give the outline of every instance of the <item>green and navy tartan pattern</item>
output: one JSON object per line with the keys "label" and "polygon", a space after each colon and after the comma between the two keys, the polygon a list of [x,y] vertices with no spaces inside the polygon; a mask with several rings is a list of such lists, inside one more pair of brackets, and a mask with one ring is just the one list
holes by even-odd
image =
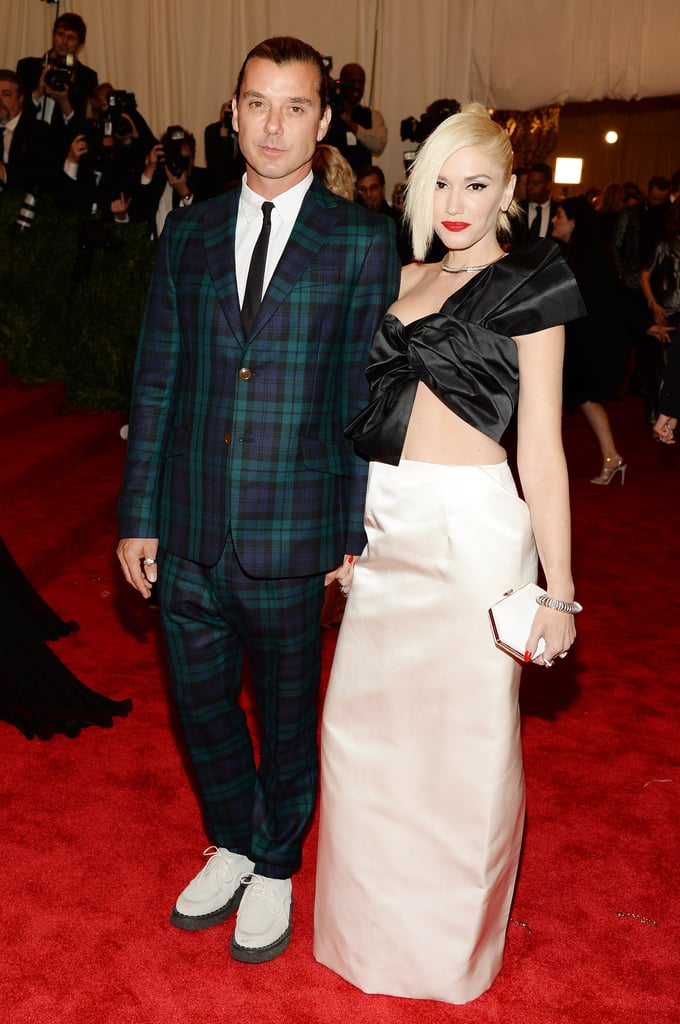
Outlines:
{"label": "green and navy tartan pattern", "polygon": [[367,350],[384,311],[397,294],[399,270],[391,220],[334,197],[315,181],[304,201],[298,220],[247,338],[241,321],[234,267],[234,237],[238,199],[237,191],[171,215],[161,238],[139,345],[127,460],[120,506],[120,536],[159,537],[163,548],[204,565],[216,564],[229,529],[243,569],[260,578],[312,575],[337,565],[345,551],[359,552],[364,545],[363,519],[366,467],[343,434],[344,426],[369,401],[365,373]]}
{"label": "green and navy tartan pattern", "polygon": [[[318,773],[317,736],[317,703],[320,672],[320,617],[323,598],[323,577],[286,580],[255,580],[243,573],[229,540],[217,565],[207,569],[160,550],[159,555],[159,597],[171,672],[173,694],[198,785],[206,832],[211,842],[251,857],[257,873],[287,879],[299,866],[304,834],[313,811]],[[261,750],[257,767],[246,716],[240,704],[242,650],[248,652],[257,706]]]}

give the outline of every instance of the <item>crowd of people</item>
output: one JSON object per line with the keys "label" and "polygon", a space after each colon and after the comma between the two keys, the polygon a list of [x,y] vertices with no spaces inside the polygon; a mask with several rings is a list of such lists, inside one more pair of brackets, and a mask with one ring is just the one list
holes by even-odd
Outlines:
{"label": "crowd of people", "polygon": [[[523,834],[524,786],[517,691],[524,662],[547,669],[569,654],[576,638],[567,470],[561,436],[562,403],[582,409],[601,448],[597,485],[625,479],[626,463],[615,444],[603,404],[620,388],[635,324],[640,388],[648,392],[659,440],[675,439],[677,390],[671,378],[655,379],[647,340],[676,351],[678,228],[673,180],[653,178],[646,195],[618,212],[587,197],[554,199],[549,166],[530,167],[519,203],[509,136],[479,103],[455,108],[422,139],[402,196],[390,205],[376,157],[388,136],[380,112],[362,106],[363,70],[348,64],[334,96],[320,53],[300,40],[281,36],[258,43],[244,58],[233,99],[210,130],[206,173],[194,166],[195,139],[177,124],[156,141],[129,95],[102,85],[76,61],[85,27],[75,14],[55,22],[52,63],[31,61],[0,77],[19,118],[30,103],[28,138],[52,154],[42,183],[61,200],[118,220],[147,220],[159,246],[139,342],[119,517],[118,556],[125,579],[146,600],[156,588],[176,704],[209,838],[207,861],[177,897],[169,920],[187,933],[222,924],[237,913],[228,950],[237,961],[259,965],[282,955],[291,940],[294,877],[315,805],[318,773],[317,713],[324,587],[336,581],[347,601],[323,714],[321,752],[322,787],[314,949],[318,960],[365,991],[464,1003],[484,993],[499,973]],[[535,582],[540,569],[546,588],[531,606],[523,654],[514,659],[494,643],[487,612],[505,593]],[[258,714],[259,759],[240,700],[244,653],[249,661]],[[504,445],[514,421],[521,497]],[[55,82],[49,71],[70,56],[70,78]]]}

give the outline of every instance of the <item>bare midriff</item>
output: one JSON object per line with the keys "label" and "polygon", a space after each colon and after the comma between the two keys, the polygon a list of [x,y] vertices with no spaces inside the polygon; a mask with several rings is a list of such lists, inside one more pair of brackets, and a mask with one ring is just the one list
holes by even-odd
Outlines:
{"label": "bare midriff", "polygon": [[402,451],[402,458],[407,460],[446,465],[494,465],[506,460],[506,451],[502,446],[467,423],[445,406],[426,385],[419,382]]}

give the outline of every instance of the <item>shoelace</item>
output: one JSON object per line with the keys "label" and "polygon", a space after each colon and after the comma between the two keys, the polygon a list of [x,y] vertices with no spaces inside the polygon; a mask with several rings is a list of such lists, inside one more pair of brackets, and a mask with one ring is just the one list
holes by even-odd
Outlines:
{"label": "shoelace", "polygon": [[216,857],[230,871],[231,875],[228,881],[232,880],[234,874],[232,866],[233,855],[226,854],[222,849],[216,846],[210,846],[203,851],[203,856],[208,857],[208,861],[200,873],[201,877],[206,874],[211,867]]}
{"label": "shoelace", "polygon": [[247,893],[243,895],[245,900],[248,892],[252,892],[253,897],[264,897],[266,909],[273,915],[276,915],[279,911],[281,904],[279,897],[275,894],[267,883],[268,879],[263,876],[252,874],[244,874],[241,878],[241,884],[247,887]]}

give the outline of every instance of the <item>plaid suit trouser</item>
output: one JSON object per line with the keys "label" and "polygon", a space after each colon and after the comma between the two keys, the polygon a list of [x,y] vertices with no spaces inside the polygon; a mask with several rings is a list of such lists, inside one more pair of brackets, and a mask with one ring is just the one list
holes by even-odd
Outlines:
{"label": "plaid suit trouser", "polygon": [[[242,571],[229,538],[217,565],[206,568],[162,550],[158,553],[159,603],[168,652],[173,693],[198,786],[207,834],[214,844],[248,856],[255,862],[255,872],[284,879],[299,867],[303,838],[314,808],[318,775],[317,706],[321,659],[320,618],[324,591],[322,575],[289,579],[253,579]],[[243,651],[248,655],[259,719],[260,757],[257,765],[246,715],[240,703]]]}

